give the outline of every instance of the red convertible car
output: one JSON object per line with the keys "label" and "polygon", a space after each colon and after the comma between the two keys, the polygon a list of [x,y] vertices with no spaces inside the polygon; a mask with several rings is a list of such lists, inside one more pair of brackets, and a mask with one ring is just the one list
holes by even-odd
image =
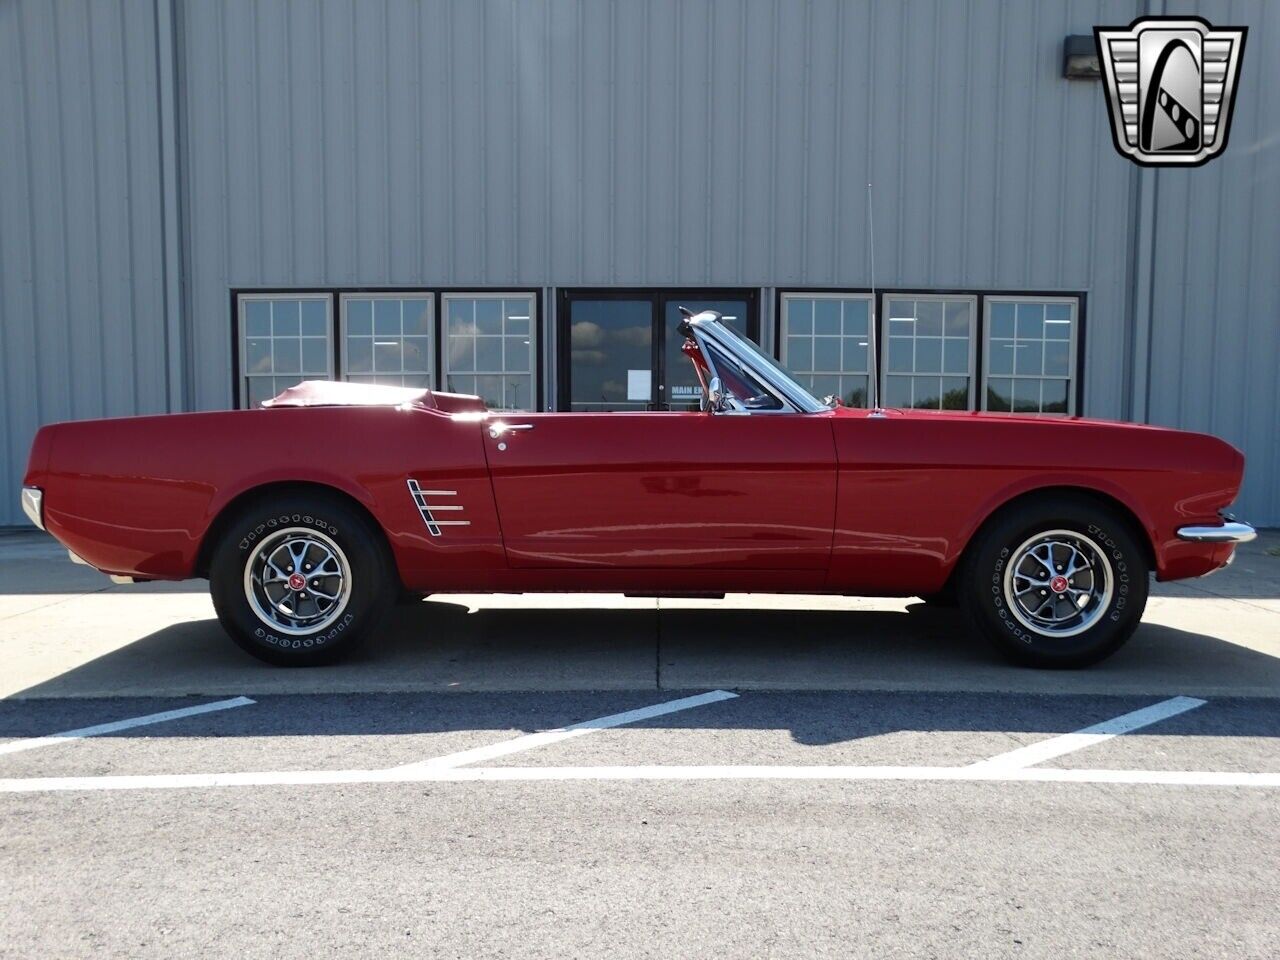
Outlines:
{"label": "red convertible car", "polygon": [[759,349],[709,312],[684,319],[685,350],[703,386],[702,412],[498,414],[473,396],[343,383],[307,382],[254,409],[46,425],[35,437],[22,496],[27,514],[82,561],[121,580],[208,578],[217,613],[234,642],[265,661],[290,665],[332,661],[375,632],[382,615],[405,593],[600,591],[667,596],[718,596],[728,591],[924,597],[927,602],[960,604],[974,628],[1016,661],[1041,666],[1080,666],[1117,650],[1140,622],[1152,573],[1161,581],[1202,576],[1223,567],[1254,530],[1221,514],[1237,495],[1244,465],[1240,451],[1210,436],[1132,424],[1003,414],[847,408],[818,401]]}

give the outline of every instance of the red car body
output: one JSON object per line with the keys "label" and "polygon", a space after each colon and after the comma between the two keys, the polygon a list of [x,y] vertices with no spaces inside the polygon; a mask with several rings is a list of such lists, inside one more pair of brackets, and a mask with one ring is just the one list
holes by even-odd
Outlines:
{"label": "red car body", "polygon": [[[1122,508],[1145,533],[1159,580],[1202,576],[1229,562],[1234,544],[1181,540],[1179,528],[1218,525],[1242,482],[1243,455],[1215,437],[1152,427],[1074,418],[842,408],[782,416],[717,416],[710,413],[486,413],[476,399],[424,392],[406,403],[401,392],[366,392],[367,403],[340,396],[329,406],[323,390],[303,405],[57,424],[38,431],[24,483],[43,492],[43,525],[74,554],[103,572],[135,578],[173,580],[207,575],[209,551],[230,506],[273,485],[312,484],[338,491],[365,508],[385,533],[405,588],[414,592],[605,591],[671,594],[734,591],[917,595],[942,589],[975,531],[1000,507],[1030,492],[1064,488],[1088,491]],[[409,481],[424,491],[429,513],[420,508]]]}

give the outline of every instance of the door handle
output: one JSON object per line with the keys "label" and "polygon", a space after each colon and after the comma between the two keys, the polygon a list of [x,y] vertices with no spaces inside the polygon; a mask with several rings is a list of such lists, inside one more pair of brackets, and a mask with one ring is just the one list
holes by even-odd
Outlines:
{"label": "door handle", "polygon": [[506,433],[511,432],[532,430],[535,424],[508,424],[500,421],[490,425],[488,429],[489,436],[493,439],[498,439]]}

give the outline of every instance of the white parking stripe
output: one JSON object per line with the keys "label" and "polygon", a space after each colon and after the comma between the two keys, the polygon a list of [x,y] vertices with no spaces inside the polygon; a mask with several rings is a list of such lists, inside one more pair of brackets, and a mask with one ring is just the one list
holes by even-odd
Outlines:
{"label": "white parking stripe", "polygon": [[721,690],[710,692],[582,722],[563,727],[522,736],[508,741],[402,765],[396,769],[400,770],[452,768],[483,761],[543,746],[582,735],[737,697],[735,693]]}
{"label": "white parking stripe", "polygon": [[1204,705],[1208,701],[1180,696],[1114,718],[1079,730],[1020,748],[969,765],[969,770],[1016,770],[1026,768],[1145,727]]}
{"label": "white parking stripe", "polygon": [[1255,773],[1228,771],[1193,771],[1056,769],[1046,768],[981,770],[970,767],[811,766],[648,766],[433,768],[422,766],[384,770],[330,770],[12,779],[0,780],[0,793],[177,789],[225,787],[499,781],[541,782],[548,781],[687,781],[736,780],[868,781],[1066,783],[1222,787],[1280,788],[1280,773]]}
{"label": "white parking stripe", "polygon": [[62,732],[43,737],[19,740],[0,745],[0,754],[9,754],[54,745],[72,740],[109,734],[138,727],[254,704],[253,700],[244,696],[195,706],[183,708]]}

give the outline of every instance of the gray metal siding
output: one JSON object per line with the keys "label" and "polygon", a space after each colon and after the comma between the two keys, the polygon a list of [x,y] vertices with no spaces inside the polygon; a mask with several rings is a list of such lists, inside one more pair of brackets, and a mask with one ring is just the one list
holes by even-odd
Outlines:
{"label": "gray metal siding", "polygon": [[1149,421],[1213,433],[1240,447],[1247,455],[1245,484],[1236,511],[1243,518],[1280,526],[1280,99],[1276,94],[1276,64],[1280,62],[1280,8],[1268,3],[1218,3],[1204,7],[1201,14],[1214,23],[1250,25],[1228,148],[1222,156],[1196,171],[1168,169],[1155,171],[1155,266],[1152,285]]}
{"label": "gray metal siding", "polygon": [[[1099,24],[1128,24],[1148,3],[862,2],[778,0],[489,0],[335,0],[174,2],[177,31],[182,309],[190,381],[176,393],[203,410],[232,404],[230,290],[238,287],[692,285],[761,287],[766,320],[777,288],[869,286],[865,183],[874,181],[879,286],[1081,292],[1088,294],[1084,413],[1118,418],[1146,408],[1150,419],[1220,432],[1251,454],[1242,513],[1280,524],[1276,282],[1280,124],[1267,97],[1280,29],[1263,0],[1205,7],[1211,21],[1251,24],[1230,151],[1202,170],[1154,173],[1155,270],[1150,285],[1152,356],[1133,356],[1139,171],[1113,151],[1099,84],[1061,79],[1061,40]],[[0,257],[7,440],[0,523],[15,521],[16,478],[36,422],[165,406],[163,246],[158,112],[155,14],[171,0],[130,2],[0,5],[0,79],[19,96],[0,98],[4,129],[24,132],[0,144],[8,175],[0,183]]]}
{"label": "gray metal siding", "polygon": [[162,277],[155,16],[152,0],[89,0],[54,3],[12,0],[0,4],[0,191],[0,473],[0,525],[26,523],[18,508],[18,491],[32,436],[40,424],[53,421],[160,411],[166,409],[166,372]]}

